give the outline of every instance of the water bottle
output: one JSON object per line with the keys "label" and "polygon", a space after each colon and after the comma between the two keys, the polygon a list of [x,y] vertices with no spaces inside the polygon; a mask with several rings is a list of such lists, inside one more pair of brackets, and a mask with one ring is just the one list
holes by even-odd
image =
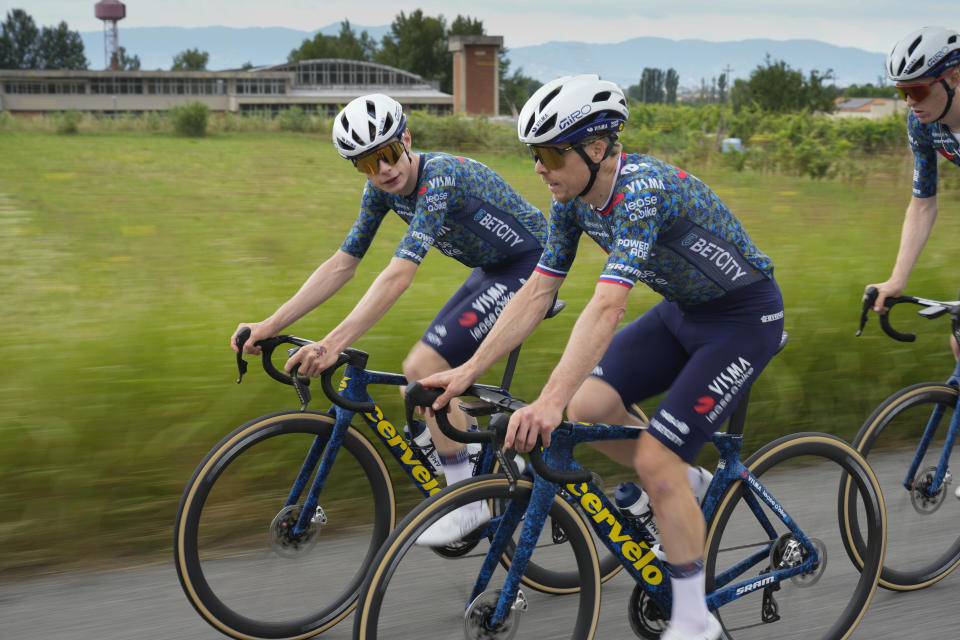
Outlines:
{"label": "water bottle", "polygon": [[653,543],[658,543],[660,538],[659,531],[653,516],[648,495],[635,482],[620,482],[615,491],[614,498],[616,505],[625,516],[639,528],[646,531]]}
{"label": "water bottle", "polygon": [[422,420],[414,419],[413,424],[413,434],[411,439],[411,431],[409,425],[404,425],[404,434],[408,441],[412,441],[413,445],[420,453],[427,467],[437,476],[443,475],[443,466],[436,450],[433,444],[431,435],[426,425]]}

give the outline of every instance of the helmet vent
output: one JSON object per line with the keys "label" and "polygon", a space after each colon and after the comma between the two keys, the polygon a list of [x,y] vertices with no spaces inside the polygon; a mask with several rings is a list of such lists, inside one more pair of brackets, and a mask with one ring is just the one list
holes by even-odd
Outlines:
{"label": "helmet vent", "polygon": [[541,111],[556,97],[561,90],[561,86],[559,86],[545,96],[543,100],[540,102],[539,109]]}
{"label": "helmet vent", "polygon": [[916,62],[915,64],[910,67],[907,71],[908,74],[912,74],[923,67],[925,62],[925,56],[921,56]]}
{"label": "helmet vent", "polygon": [[605,91],[595,94],[593,98],[593,102],[602,102],[607,100],[611,97],[611,92]]}
{"label": "helmet vent", "polygon": [[958,38],[959,37],[955,35],[948,37],[947,43],[949,44],[953,44],[957,42]]}
{"label": "helmet vent", "polygon": [[538,135],[539,133],[552,130],[555,126],[557,121],[557,114],[553,114],[545,121],[538,127],[537,131]]}
{"label": "helmet vent", "polygon": [[385,118],[383,127],[383,131],[389,131],[392,126],[394,121],[392,115],[388,113]]}
{"label": "helmet vent", "polygon": [[908,55],[912,55],[915,50],[920,44],[922,40],[922,35],[913,41],[909,47],[907,51]]}

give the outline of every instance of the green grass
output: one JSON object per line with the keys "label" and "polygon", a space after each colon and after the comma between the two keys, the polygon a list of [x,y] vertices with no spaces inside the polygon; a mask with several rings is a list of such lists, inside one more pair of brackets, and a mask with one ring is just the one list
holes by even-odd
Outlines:
{"label": "green grass", "polygon": [[[147,132],[56,135],[51,132],[0,131],[0,264],[6,277],[0,295],[3,365],[0,384],[0,571],[58,567],[83,559],[132,558],[167,549],[182,487],[206,451],[230,429],[262,413],[297,406],[295,395],[254,369],[239,387],[229,337],[238,322],[261,320],[292,294],[319,263],[338,247],[356,214],[363,178],[334,152],[326,135],[270,133],[216,134],[197,140]],[[684,167],[711,184],[744,222],[759,245],[773,257],[785,297],[790,347],[770,365],[754,389],[747,429],[747,450],[788,431],[823,430],[850,439],[873,407],[893,391],[913,381],[945,379],[953,365],[946,346],[947,322],[930,324],[903,314],[903,326],[921,332],[917,343],[906,346],[883,337],[874,319],[861,339],[853,339],[863,284],[885,279],[895,256],[903,210],[909,197],[910,160],[897,156],[883,175],[869,175],[857,184]],[[440,305],[467,275],[466,269],[432,253],[409,292],[357,346],[371,353],[370,367],[394,371]],[[514,391],[532,399],[561,353],[576,315],[591,295],[605,254],[586,243],[561,293],[569,310],[541,326],[524,347]],[[958,286],[954,256],[960,220],[957,191],[940,193],[941,216],[908,291],[929,297],[954,297]],[[346,314],[390,257],[403,229],[399,218],[389,217],[354,280],[337,297],[289,329],[309,339],[320,337]],[[545,211],[550,201],[528,159],[516,154],[476,154]],[[628,319],[658,300],[651,291],[638,287],[631,297]],[[383,407],[399,421],[399,403],[393,389],[381,393]],[[624,475],[590,455],[587,459],[615,477]]]}

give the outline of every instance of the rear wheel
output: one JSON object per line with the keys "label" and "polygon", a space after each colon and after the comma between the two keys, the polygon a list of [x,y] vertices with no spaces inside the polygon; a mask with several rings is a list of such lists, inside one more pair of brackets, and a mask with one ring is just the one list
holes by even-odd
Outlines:
{"label": "rear wheel", "polygon": [[[822,434],[797,434],[769,443],[743,463],[762,485],[759,491],[768,493],[804,535],[798,536],[785,526],[778,511],[761,502],[744,481],[736,481],[723,493],[716,512],[708,526],[705,571],[708,593],[722,587],[736,587],[716,613],[724,628],[728,640],[758,640],[768,638],[807,640],[848,638],[864,614],[876,589],[883,559],[885,539],[885,515],[876,478],[856,450],[842,440]],[[864,550],[862,565],[852,562],[845,552],[836,501],[830,499],[848,478],[862,505],[860,524]],[[807,565],[804,571],[781,580],[770,576],[771,571],[796,567]],[[739,564],[753,553],[753,562]]]}

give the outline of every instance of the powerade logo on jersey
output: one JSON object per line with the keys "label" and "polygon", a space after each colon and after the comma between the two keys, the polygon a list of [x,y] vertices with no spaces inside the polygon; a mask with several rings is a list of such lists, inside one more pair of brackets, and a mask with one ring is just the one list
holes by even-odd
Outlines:
{"label": "powerade logo on jersey", "polygon": [[632,563],[633,567],[641,572],[642,577],[649,585],[659,585],[663,580],[663,574],[657,566],[651,563],[656,557],[646,542],[633,540],[629,533],[625,533],[616,518],[604,505],[600,497],[589,490],[590,486],[586,483],[577,485],[573,484],[566,485],[566,490],[579,499],[579,504],[595,523],[605,523],[610,527],[604,533],[609,541],[619,547],[621,555]]}
{"label": "powerade logo on jersey", "polygon": [[592,105],[586,104],[581,107],[564,118],[558,123],[558,127],[561,131],[578,121],[590,113],[592,109]]}

